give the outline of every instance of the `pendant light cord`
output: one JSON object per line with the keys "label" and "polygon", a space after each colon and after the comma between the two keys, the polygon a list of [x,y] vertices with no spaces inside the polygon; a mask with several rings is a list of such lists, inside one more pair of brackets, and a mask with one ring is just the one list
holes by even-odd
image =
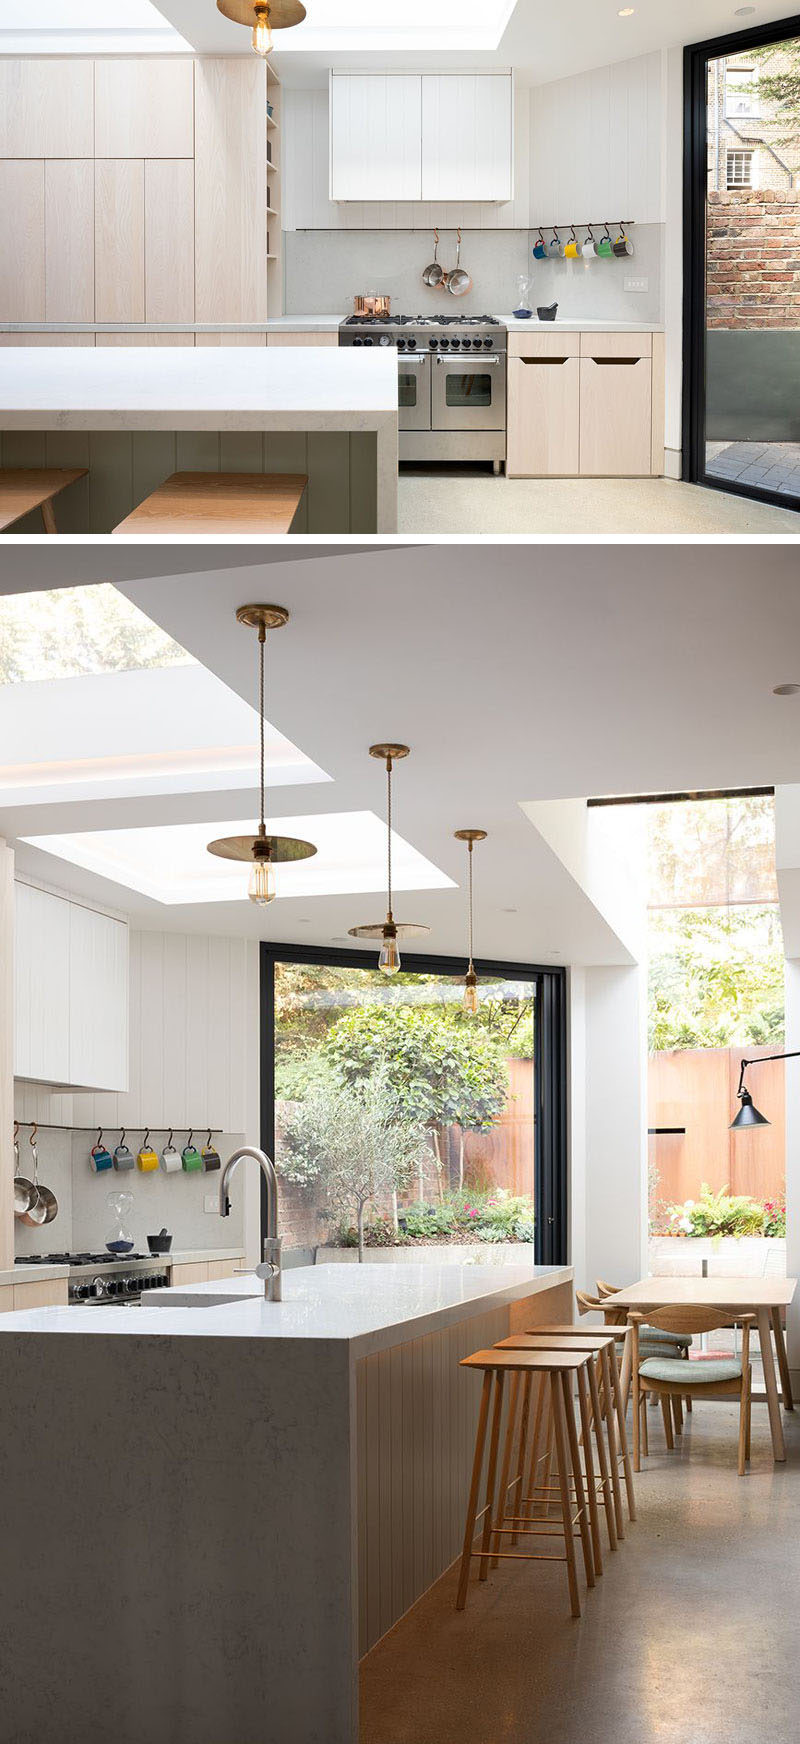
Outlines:
{"label": "pendant light cord", "polygon": [[260,736],[260,836],[266,835],[265,820],[265,657],[266,630],[262,623],[259,628],[259,700]]}
{"label": "pendant light cord", "polygon": [[473,963],[473,844],[470,840],[468,844],[468,881],[469,903],[469,968],[472,969]]}
{"label": "pendant light cord", "polygon": [[388,918],[392,919],[392,770],[392,761],[390,756],[387,760],[387,853],[388,875]]}

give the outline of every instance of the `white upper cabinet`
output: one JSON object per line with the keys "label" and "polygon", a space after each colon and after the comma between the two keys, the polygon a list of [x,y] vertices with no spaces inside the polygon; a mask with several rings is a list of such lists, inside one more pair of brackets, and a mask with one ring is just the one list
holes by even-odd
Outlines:
{"label": "white upper cabinet", "polygon": [[441,75],[371,75],[331,73],[330,84],[330,198],[335,201],[390,202],[423,201],[507,202],[513,195],[513,103],[511,74]]}
{"label": "white upper cabinet", "polygon": [[422,200],[504,202],[513,197],[513,139],[512,82],[509,74],[447,75],[422,76],[422,173],[421,196]]}
{"label": "white upper cabinet", "polygon": [[56,1086],[110,1090],[128,1089],[129,1013],[128,928],[126,922],[18,880],[15,884],[15,957],[14,1076]]}
{"label": "white upper cabinet", "polygon": [[332,200],[377,201],[419,200],[421,173],[421,81],[417,75],[330,75],[330,192]]}

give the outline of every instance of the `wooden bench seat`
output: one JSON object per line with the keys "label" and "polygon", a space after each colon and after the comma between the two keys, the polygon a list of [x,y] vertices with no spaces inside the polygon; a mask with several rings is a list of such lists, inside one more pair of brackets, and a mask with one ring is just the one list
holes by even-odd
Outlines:
{"label": "wooden bench seat", "polygon": [[307,475],[180,472],[170,476],[113,529],[115,534],[153,535],[202,533],[208,535],[227,535],[240,533],[281,535],[289,532],[308,482]]}
{"label": "wooden bench seat", "polygon": [[5,530],[33,510],[40,508],[45,533],[57,534],[53,500],[63,489],[86,475],[88,469],[5,469],[0,469],[0,531]]}

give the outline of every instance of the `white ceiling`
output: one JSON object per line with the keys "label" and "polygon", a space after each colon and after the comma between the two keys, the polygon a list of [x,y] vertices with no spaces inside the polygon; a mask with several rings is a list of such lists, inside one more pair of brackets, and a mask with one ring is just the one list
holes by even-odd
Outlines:
{"label": "white ceiling", "polygon": [[[619,0],[562,0],[555,6],[548,0],[518,0],[495,49],[471,53],[458,38],[459,6],[454,4],[447,52],[439,45],[425,46],[430,32],[419,28],[405,50],[387,50],[379,36],[386,27],[380,12],[375,47],[359,51],[349,39],[339,51],[327,46],[303,48],[304,37],[311,45],[316,32],[314,0],[307,0],[307,21],[276,38],[275,65],[285,83],[305,84],[330,66],[365,67],[387,64],[402,66],[513,66],[525,83],[537,84],[664,47],[676,46],[783,18],[787,12],[785,0],[757,0],[752,16],[737,17],[733,0],[636,0],[633,17],[619,18]],[[159,10],[199,52],[242,54],[251,52],[246,31],[221,17],[213,0],[158,0]],[[403,23],[403,8],[396,12],[396,23]],[[502,2],[495,11],[502,16]]]}
{"label": "white ceiling", "polygon": [[[219,571],[172,575],[163,547],[135,553],[139,578],[125,581],[123,592],[242,697],[253,698],[252,644],[233,616],[244,597],[274,599],[290,608],[290,623],[273,642],[267,708],[274,726],[331,777],[330,784],[282,787],[278,810],[297,819],[330,812],[383,812],[383,771],[366,753],[371,741],[397,737],[413,747],[395,780],[398,833],[458,886],[405,895],[397,916],[431,924],[430,951],[460,954],[465,944],[464,851],[451,832],[468,824],[488,829],[490,838],[475,851],[477,953],[525,961],[630,961],[623,943],[522,809],[524,803],[612,792],[662,791],[800,781],[800,699],[776,699],[772,686],[800,678],[800,582],[794,545],[721,545],[433,545],[353,552],[348,548],[258,552],[243,576],[241,547]],[[24,846],[19,864],[40,877],[128,909],[145,926],[329,943],[366,918],[363,896],[298,896],[277,901],[265,914],[246,901],[167,907]],[[247,791],[9,807],[0,814],[0,829],[8,838],[187,822],[217,824],[247,815]],[[39,585],[64,580],[61,560],[71,552],[37,550]],[[3,552],[3,587],[22,559],[16,547]],[[105,560],[119,571],[123,556],[106,550]]]}

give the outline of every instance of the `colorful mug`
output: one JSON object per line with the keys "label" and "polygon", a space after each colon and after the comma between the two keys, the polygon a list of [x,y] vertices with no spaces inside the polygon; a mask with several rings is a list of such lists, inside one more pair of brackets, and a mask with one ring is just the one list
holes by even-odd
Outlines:
{"label": "colorful mug", "polygon": [[613,243],[613,252],[616,257],[620,258],[633,255],[633,244],[624,232],[620,231],[618,238]]}
{"label": "colorful mug", "polygon": [[548,248],[544,241],[543,237],[540,233],[532,249],[532,254],[534,258],[541,261],[547,258],[548,254]]}
{"label": "colorful mug", "polygon": [[611,237],[606,234],[600,240],[597,244],[597,256],[603,258],[612,258],[614,253]]}
{"label": "colorful mug", "polygon": [[565,258],[572,259],[576,259],[581,258],[583,250],[581,244],[573,232],[564,249]]}
{"label": "colorful mug", "polygon": [[582,256],[586,259],[594,258],[597,253],[597,245],[591,232],[588,232],[582,246]]}
{"label": "colorful mug", "polygon": [[548,246],[548,256],[554,259],[563,258],[565,253],[565,246],[561,241],[557,233],[555,231],[553,237]]}

